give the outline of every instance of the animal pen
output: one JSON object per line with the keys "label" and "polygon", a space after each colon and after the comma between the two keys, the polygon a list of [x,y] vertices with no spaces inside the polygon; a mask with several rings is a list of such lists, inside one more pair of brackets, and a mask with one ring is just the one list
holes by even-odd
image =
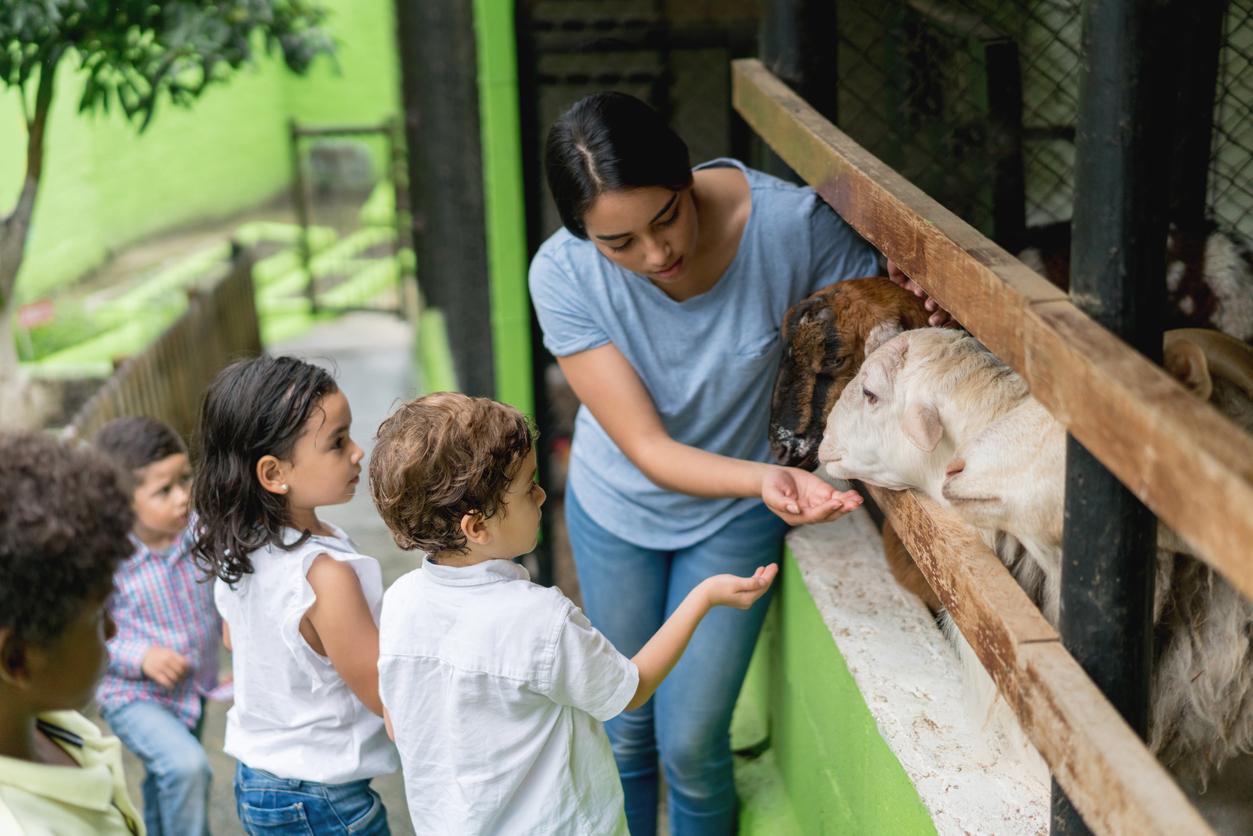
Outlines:
{"label": "animal pen", "polygon": [[1089,38],[1102,48],[1084,50],[1088,69],[1081,92],[1074,228],[1073,300],[852,141],[755,60],[737,61],[733,73],[735,108],[781,158],[869,241],[912,276],[971,333],[1025,378],[1033,394],[1069,430],[1066,525],[1060,636],[973,531],[937,505],[914,493],[870,489],[1056,777],[1053,832],[1080,832],[1084,822],[1096,832],[1209,832],[1208,826],[1136,735],[1146,732],[1153,512],[1195,546],[1206,561],[1246,596],[1253,596],[1253,439],[1189,396],[1148,359],[1160,356],[1165,284],[1160,250],[1142,243],[1165,240],[1166,185],[1158,178],[1151,118],[1154,42],[1142,6],[1098,1],[1088,5]]}
{"label": "animal pen", "polygon": [[[781,777],[772,796],[743,785],[742,833],[1036,832],[1049,822],[1056,833],[1206,833],[1210,827],[1145,746],[1154,513],[1197,548],[1204,560],[1248,598],[1253,591],[1253,440],[1158,369],[1167,320],[1162,241],[1203,249],[1216,223],[1233,243],[1253,239],[1253,88],[1247,80],[1253,48],[1253,1],[1155,4],[1102,0],[1074,0],[769,0],[712,4],[666,0],[526,0],[506,38],[477,4],[398,3],[401,27],[431,58],[407,83],[410,183],[449,184],[412,197],[423,292],[451,328],[436,352],[462,389],[534,406],[545,438],[553,437],[545,422],[544,353],[524,305],[525,261],[501,248],[519,245],[518,223],[504,208],[525,189],[525,245],[532,252],[557,223],[542,186],[539,138],[556,113],[583,93],[615,86],[653,102],[692,143],[694,160],[730,153],[810,184],[862,235],[921,284],[972,334],[1016,371],[1070,434],[1067,515],[1062,619],[1055,629],[971,528],[923,496],[870,489],[1055,776],[1053,799],[1030,816],[989,817],[966,796],[948,793],[996,770],[968,755],[919,763],[899,742],[962,695],[919,687],[915,672],[887,658],[898,645],[925,644],[918,665],[950,652],[926,616],[913,613],[869,651],[864,625],[832,610],[857,607],[891,583],[878,552],[869,581],[849,577],[850,554],[869,543],[865,518],[794,531],[775,602],[741,697],[733,735],[747,782],[770,766]],[[905,720],[883,718],[880,702],[900,697],[921,708]],[[1045,279],[1056,256],[1073,276],[1070,295]],[[466,113],[457,90],[478,69],[477,106]],[[504,397],[535,356],[528,393]],[[457,156],[448,164],[435,154],[441,138],[456,137]],[[1031,267],[1011,255],[1029,248],[1043,257]],[[477,69],[457,37],[477,39]],[[421,138],[418,116],[439,133]]]}

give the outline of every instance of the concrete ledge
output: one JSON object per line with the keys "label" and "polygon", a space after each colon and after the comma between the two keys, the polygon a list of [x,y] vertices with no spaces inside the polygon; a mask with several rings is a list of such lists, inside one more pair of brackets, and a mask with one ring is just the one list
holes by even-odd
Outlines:
{"label": "concrete ledge", "polygon": [[1048,832],[1049,788],[1026,774],[1019,757],[1001,736],[983,725],[968,710],[957,658],[921,602],[901,589],[891,577],[883,557],[880,534],[866,511],[860,509],[835,523],[795,529],[787,540],[804,584],[870,710],[880,734],[905,771],[941,834],[998,833],[1028,834]]}

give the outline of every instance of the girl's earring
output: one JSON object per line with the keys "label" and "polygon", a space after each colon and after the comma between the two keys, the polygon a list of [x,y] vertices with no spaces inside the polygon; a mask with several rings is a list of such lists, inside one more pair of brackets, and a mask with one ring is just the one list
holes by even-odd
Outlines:
{"label": "girl's earring", "polygon": [[287,484],[282,484],[281,487],[282,492],[286,493],[289,489]]}

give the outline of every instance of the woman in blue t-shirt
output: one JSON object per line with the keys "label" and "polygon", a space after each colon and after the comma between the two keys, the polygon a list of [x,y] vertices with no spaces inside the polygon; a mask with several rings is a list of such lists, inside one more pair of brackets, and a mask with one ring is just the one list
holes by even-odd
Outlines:
{"label": "woman in blue t-shirt", "polygon": [[[830,282],[879,273],[876,253],[808,188],[794,186],[724,158],[691,169],[687,147],[650,107],[628,95],[601,92],[578,101],[552,126],[545,151],[548,182],[564,225],[541,248],[531,264],[530,289],[547,345],[580,400],[565,501],[567,524],[586,610],[592,622],[627,656],[636,653],[696,583],[715,572],[747,573],[778,558],[787,526],[832,520],[862,504],[856,492],[838,492],[810,472],[769,464],[767,428],[771,389],[780,356],[779,326],[788,307]],[[729,721],[767,606],[763,601],[748,611],[714,611],[697,631],[685,656],[649,704],[607,723],[625,794],[628,819],[633,836],[655,832],[659,761],[666,771],[669,819],[674,833],[731,833],[737,810],[729,742]]]}

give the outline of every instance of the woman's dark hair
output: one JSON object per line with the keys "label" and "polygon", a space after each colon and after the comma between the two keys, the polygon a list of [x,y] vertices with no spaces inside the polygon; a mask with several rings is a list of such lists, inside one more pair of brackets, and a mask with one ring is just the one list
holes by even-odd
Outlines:
{"label": "woman's dark hair", "polygon": [[657,186],[676,191],[690,185],[692,177],[688,148],[684,142],[651,107],[633,96],[617,92],[601,92],[584,97],[569,108],[551,127],[546,140],[545,167],[548,183],[563,224],[574,236],[588,238],[582,217],[597,197],[605,193]]}
{"label": "woman's dark hair", "polygon": [[174,455],[187,453],[186,445],[175,430],[163,422],[147,416],[134,416],[116,419],[106,424],[98,431],[93,440],[93,445],[129,474]]}
{"label": "woman's dark hair", "polygon": [[134,550],[129,537],[133,522],[130,496],[118,467],[99,452],[86,447],[74,448],[40,432],[0,432],[0,628],[10,628],[19,639],[43,647],[58,637],[87,604],[103,598],[111,590],[115,567]]}
{"label": "woman's dark hair", "polygon": [[271,543],[290,550],[310,537],[308,530],[292,544],[282,543],[282,531],[291,521],[285,498],[263,489],[256,475],[256,465],[265,454],[288,460],[307,421],[324,397],[338,390],[328,371],[295,358],[262,356],[235,363],[219,373],[208,389],[202,407],[197,441],[200,457],[192,488],[192,504],[198,516],[194,557],[204,569],[231,584],[254,570],[248,554]]}

